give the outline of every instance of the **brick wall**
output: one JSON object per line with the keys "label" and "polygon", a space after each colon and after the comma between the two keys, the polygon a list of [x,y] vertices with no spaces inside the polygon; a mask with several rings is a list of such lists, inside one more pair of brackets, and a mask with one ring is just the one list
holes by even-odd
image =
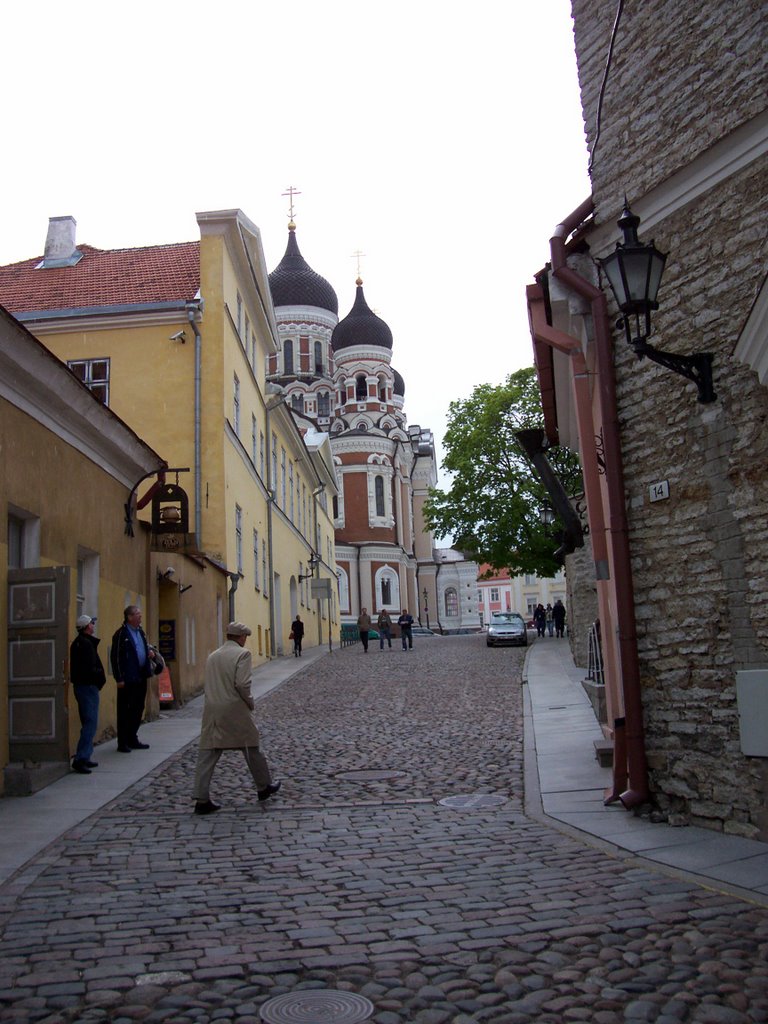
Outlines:
{"label": "brick wall", "polygon": [[[672,821],[699,824],[737,834],[767,838],[765,761],[741,755],[734,673],[741,668],[768,665],[768,392],[750,369],[732,359],[735,343],[766,276],[768,158],[762,157],[667,217],[652,230],[658,248],[669,253],[651,340],[659,348],[681,353],[712,351],[717,402],[699,405],[694,385],[649,361],[638,362],[621,335],[616,341],[617,396],[627,496],[643,702],[652,792]],[[603,129],[592,173],[598,223],[614,218],[625,194],[639,198],[766,106],[768,53],[764,4],[744,0],[724,5],[710,0],[688,7],[679,5],[654,0],[625,7],[603,109]],[[588,134],[593,142],[594,111],[616,4],[575,0],[576,39]],[[651,503],[649,485],[668,479],[670,499]]]}

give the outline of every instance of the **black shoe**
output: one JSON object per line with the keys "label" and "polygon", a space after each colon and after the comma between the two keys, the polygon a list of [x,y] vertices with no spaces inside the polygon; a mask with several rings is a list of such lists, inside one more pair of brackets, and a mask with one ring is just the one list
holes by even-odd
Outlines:
{"label": "black shoe", "polygon": [[123,753],[128,753],[132,752],[132,747],[128,745],[124,744],[118,744],[117,751]]}
{"label": "black shoe", "polygon": [[72,768],[76,773],[83,774],[91,774],[91,769],[87,766],[87,762],[79,760],[73,760],[72,764]]}
{"label": "black shoe", "polygon": [[87,768],[92,769],[96,767],[98,767],[98,762],[96,762],[89,760],[87,760],[84,762]]}
{"label": "black shoe", "polygon": [[204,802],[198,800],[195,805],[194,813],[200,815],[205,815],[213,813],[219,810],[220,806],[209,800]]}
{"label": "black shoe", "polygon": [[274,783],[257,793],[258,799],[261,802],[265,801],[275,794],[277,794],[281,787],[282,783],[279,781]]}
{"label": "black shoe", "polygon": [[149,749],[150,744],[143,743],[137,740],[129,744],[130,749],[134,750],[145,749]]}

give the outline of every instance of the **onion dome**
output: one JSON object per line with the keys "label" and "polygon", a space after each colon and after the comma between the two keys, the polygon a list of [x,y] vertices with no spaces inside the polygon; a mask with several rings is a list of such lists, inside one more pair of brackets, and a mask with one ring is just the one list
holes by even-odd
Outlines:
{"label": "onion dome", "polygon": [[295,232],[295,225],[292,220],[289,225],[289,234],[288,243],[284,257],[278,265],[268,276],[274,307],[302,305],[318,307],[338,315],[338,301],[336,293],[329,282],[310,268],[300,253]]}
{"label": "onion dome", "polygon": [[399,372],[392,367],[394,378],[394,384],[393,391],[395,395],[404,396],[405,387],[403,378]]}
{"label": "onion dome", "polygon": [[334,351],[360,345],[391,349],[393,342],[392,333],[388,325],[370,309],[365,299],[362,286],[362,280],[358,277],[356,298],[350,313],[335,326],[330,343]]}

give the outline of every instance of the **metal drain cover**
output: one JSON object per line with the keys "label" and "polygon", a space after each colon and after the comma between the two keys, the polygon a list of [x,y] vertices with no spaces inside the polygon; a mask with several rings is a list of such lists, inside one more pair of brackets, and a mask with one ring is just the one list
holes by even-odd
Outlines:
{"label": "metal drain cover", "polygon": [[392,770],[384,770],[358,769],[339,773],[338,778],[354,781],[366,782],[391,780],[404,777],[406,773],[402,771]]}
{"label": "metal drain cover", "polygon": [[304,990],[275,997],[264,1003],[260,1009],[260,1019],[268,1024],[348,1024],[358,1024],[368,1019],[373,1012],[375,1006],[367,999],[357,994],[335,990],[320,989],[318,990]]}
{"label": "metal drain cover", "polygon": [[473,810],[489,808],[498,806],[506,802],[506,798],[501,796],[488,794],[471,794],[469,795],[458,795],[442,799],[438,801],[440,805],[460,810]]}

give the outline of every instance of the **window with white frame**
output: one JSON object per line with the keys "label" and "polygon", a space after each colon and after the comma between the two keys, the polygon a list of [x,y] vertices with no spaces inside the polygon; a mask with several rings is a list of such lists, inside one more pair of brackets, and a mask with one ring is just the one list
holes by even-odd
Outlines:
{"label": "window with white frame", "polygon": [[286,338],[283,343],[283,370],[284,374],[294,374],[294,357],[293,340],[289,338]]}
{"label": "window with white frame", "polygon": [[295,508],[294,483],[294,472],[293,463],[291,462],[289,466],[289,517],[292,523],[294,522]]}
{"label": "window with white frame", "polygon": [[452,587],[445,589],[444,596],[444,604],[446,617],[458,617],[459,613],[459,604],[458,595],[456,589]]}
{"label": "window with white frame", "polygon": [[236,564],[237,570],[241,575],[243,572],[243,542],[242,519],[242,510],[239,505],[235,505],[235,530],[236,552]]}
{"label": "window with white frame", "polygon": [[275,433],[272,433],[271,454],[271,475],[270,486],[274,489],[276,495],[277,483],[277,437]]}
{"label": "window with white frame", "polygon": [[240,382],[236,374],[233,377],[233,429],[239,438],[240,426]]}
{"label": "window with white frame", "polygon": [[68,361],[67,365],[79,380],[83,383],[108,407],[109,404],[110,370],[110,358],[99,358],[95,359],[77,360]]}
{"label": "window with white frame", "polygon": [[322,345],[320,341],[315,341],[314,348],[315,374],[323,374]]}
{"label": "window with white frame", "polygon": [[238,334],[242,339],[243,302],[240,294],[238,291],[236,298],[236,324]]}
{"label": "window with white frame", "polygon": [[281,447],[281,507],[285,512],[287,505],[287,461],[286,450]]}
{"label": "window with white frame", "polygon": [[254,582],[254,588],[259,591],[260,587],[259,580],[260,579],[259,568],[260,551],[259,542],[259,536],[258,532],[255,528],[253,531],[253,560]]}
{"label": "window with white frame", "polygon": [[265,438],[263,432],[260,431],[259,438],[259,473],[262,480],[264,482],[265,474]]}
{"label": "window with white frame", "polygon": [[389,609],[400,608],[400,590],[398,573],[389,564],[379,568],[376,573],[375,578],[376,610],[380,610],[385,607]]}
{"label": "window with white frame", "polygon": [[98,606],[99,580],[99,568],[100,564],[99,555],[87,549],[78,546],[76,565],[76,609],[78,617],[83,614],[88,614],[95,618]]}
{"label": "window with white frame", "polygon": [[338,580],[339,596],[340,610],[343,612],[349,612],[350,608],[349,593],[349,580],[346,572],[341,566],[338,570]]}
{"label": "window with white frame", "polygon": [[258,434],[256,417],[252,413],[251,453],[251,456],[254,467],[257,465],[257,435]]}
{"label": "window with white frame", "polygon": [[266,540],[262,539],[262,559],[261,563],[262,567],[262,572],[261,576],[263,587],[263,592],[265,597],[269,596],[268,578],[267,569],[267,549]]}
{"label": "window with white frame", "polygon": [[498,587],[491,587],[490,590],[490,598],[491,602],[495,603],[499,602],[500,596],[500,592]]}
{"label": "window with white frame", "polygon": [[8,547],[7,564],[9,569],[36,568],[40,563],[40,519],[24,510],[9,504],[8,509],[7,531]]}

